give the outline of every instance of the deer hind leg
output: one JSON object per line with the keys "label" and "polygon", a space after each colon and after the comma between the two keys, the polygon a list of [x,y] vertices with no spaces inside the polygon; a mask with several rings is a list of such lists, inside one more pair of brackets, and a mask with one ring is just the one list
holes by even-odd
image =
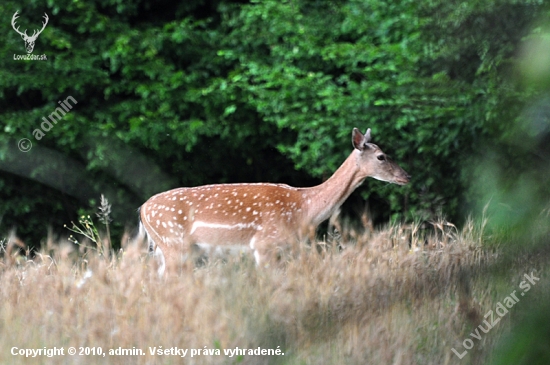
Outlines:
{"label": "deer hind leg", "polygon": [[140,231],[144,232],[147,238],[148,248],[149,255],[154,258],[155,263],[158,276],[163,277],[167,275],[174,275],[181,272],[183,264],[188,261],[189,253],[189,239],[185,239],[183,234],[179,237],[161,237],[150,225],[148,230],[140,221]]}
{"label": "deer hind leg", "polygon": [[166,274],[172,276],[178,275],[187,272],[195,267],[195,259],[200,256],[200,249],[197,257],[197,253],[195,241],[190,236],[182,234],[180,237],[164,238],[161,247],[161,251],[165,259]]}
{"label": "deer hind leg", "polygon": [[166,262],[165,257],[162,250],[156,243],[151,236],[149,232],[144,226],[140,220],[139,225],[139,236],[141,240],[145,235],[147,242],[148,248],[148,252],[149,256],[153,257],[156,263],[157,267],[157,273],[159,277],[163,277],[165,273],[166,269]]}
{"label": "deer hind leg", "polygon": [[166,260],[163,253],[161,249],[157,246],[155,250],[152,254],[152,255],[157,263],[157,273],[159,277],[163,277],[166,270]]}
{"label": "deer hind leg", "polygon": [[264,238],[257,234],[251,238],[249,243],[249,247],[252,253],[257,267],[261,267],[263,265],[268,264],[268,260],[266,246],[267,246]]}

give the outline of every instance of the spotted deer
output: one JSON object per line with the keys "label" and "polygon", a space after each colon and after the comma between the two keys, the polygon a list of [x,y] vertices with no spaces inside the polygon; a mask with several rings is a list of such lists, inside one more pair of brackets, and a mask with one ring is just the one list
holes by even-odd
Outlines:
{"label": "spotted deer", "polygon": [[331,177],[320,185],[306,188],[297,188],[282,184],[260,183],[222,184],[173,189],[153,196],[140,207],[140,230],[144,229],[148,239],[150,252],[156,256],[159,264],[158,273],[162,276],[166,270],[186,257],[194,248],[209,249],[238,249],[252,252],[258,266],[269,262],[270,255],[280,247],[297,240],[306,229],[317,226],[329,217],[367,177],[401,185],[407,184],[411,177],[384,153],[377,145],[370,143],[371,135],[369,128],[364,135],[355,127],[352,133],[353,151]]}

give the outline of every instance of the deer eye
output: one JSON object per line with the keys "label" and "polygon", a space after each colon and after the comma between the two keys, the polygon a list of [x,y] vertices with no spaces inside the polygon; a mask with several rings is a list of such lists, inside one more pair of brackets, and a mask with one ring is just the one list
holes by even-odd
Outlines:
{"label": "deer eye", "polygon": [[377,158],[379,161],[385,161],[386,159],[387,158],[383,155],[378,155]]}

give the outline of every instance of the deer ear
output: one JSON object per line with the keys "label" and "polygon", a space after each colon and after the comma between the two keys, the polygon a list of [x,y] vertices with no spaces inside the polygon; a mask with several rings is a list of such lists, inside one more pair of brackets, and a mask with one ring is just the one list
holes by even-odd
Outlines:
{"label": "deer ear", "polygon": [[363,150],[364,148],[364,135],[356,128],[354,128],[352,134],[352,143],[354,148],[359,150]]}
{"label": "deer ear", "polygon": [[364,136],[364,143],[366,143],[370,142],[371,138],[371,130],[372,129],[368,128]]}
{"label": "deer ear", "polygon": [[353,147],[361,151],[362,151],[366,148],[370,148],[369,147],[367,143],[371,140],[371,130],[369,127],[367,130],[364,136],[357,128],[353,128],[352,139]]}

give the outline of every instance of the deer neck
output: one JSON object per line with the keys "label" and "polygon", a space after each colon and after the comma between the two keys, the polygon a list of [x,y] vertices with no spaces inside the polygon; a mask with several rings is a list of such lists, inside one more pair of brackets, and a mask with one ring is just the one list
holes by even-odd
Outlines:
{"label": "deer neck", "polygon": [[356,158],[356,154],[360,151],[354,150],[344,162],[329,179],[320,185],[305,189],[305,198],[308,207],[307,212],[307,220],[309,224],[317,225],[330,217],[343,203],[356,188],[361,185],[367,176],[361,173],[357,165]]}

